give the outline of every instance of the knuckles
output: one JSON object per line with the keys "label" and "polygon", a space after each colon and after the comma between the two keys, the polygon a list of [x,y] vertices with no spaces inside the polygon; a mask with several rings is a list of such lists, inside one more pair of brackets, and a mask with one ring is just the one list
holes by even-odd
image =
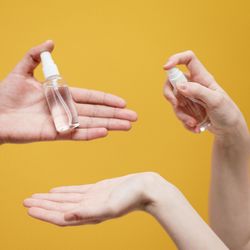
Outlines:
{"label": "knuckles", "polygon": [[226,98],[222,93],[214,92],[216,93],[213,101],[210,105],[210,109],[215,109],[222,106],[225,102],[227,102]]}
{"label": "knuckles", "polygon": [[188,55],[188,56],[192,58],[196,57],[195,53],[191,50],[188,50],[184,52]]}

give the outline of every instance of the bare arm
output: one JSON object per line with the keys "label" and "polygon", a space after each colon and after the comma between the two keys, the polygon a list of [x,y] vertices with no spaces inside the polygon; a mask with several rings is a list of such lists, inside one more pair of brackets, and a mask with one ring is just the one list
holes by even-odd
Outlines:
{"label": "bare arm", "polygon": [[[217,234],[227,245],[231,249],[243,250],[250,249],[249,243],[250,237],[250,205],[248,157],[249,157],[249,134],[247,126],[243,116],[237,106],[232,100],[218,84],[209,72],[205,68],[191,50],[171,56],[165,67],[166,70],[178,64],[185,64],[189,70],[189,82],[177,86],[179,92],[187,97],[198,99],[203,103],[210,120],[211,124],[209,131],[215,135],[212,159],[212,173],[210,199],[210,210],[211,226]],[[196,132],[196,124],[193,117],[179,109],[178,102],[174,94],[168,81],[165,86],[165,94],[167,98],[173,106],[177,116],[183,123],[185,127],[191,131]]]}
{"label": "bare arm", "polygon": [[24,205],[29,208],[28,212],[32,217],[58,225],[63,226],[71,226],[98,223],[110,219],[118,217],[135,210],[142,210],[147,212],[155,217],[159,221],[175,242],[179,249],[184,250],[212,250],[221,250],[228,249],[224,244],[201,218],[188,202],[179,190],[157,174],[153,173],[140,173],[102,181],[95,184],[76,186],[63,187],[52,189],[48,194],[36,194],[24,201]]}
{"label": "bare arm", "polygon": [[210,199],[210,210],[211,224],[216,233],[220,236],[229,247],[236,250],[250,249],[249,243],[250,237],[250,192],[249,174],[248,161],[249,139],[248,131],[245,125],[240,119],[239,125],[232,129],[233,133],[234,134],[221,137],[215,137],[214,141],[212,159],[212,173]]}

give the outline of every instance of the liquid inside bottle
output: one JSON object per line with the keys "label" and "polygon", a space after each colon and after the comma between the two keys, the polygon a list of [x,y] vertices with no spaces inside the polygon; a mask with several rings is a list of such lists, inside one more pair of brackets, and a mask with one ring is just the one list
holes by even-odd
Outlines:
{"label": "liquid inside bottle", "polygon": [[196,100],[192,100],[187,98],[176,91],[175,90],[175,95],[178,100],[179,108],[185,113],[195,118],[195,120],[198,122],[197,126],[199,127],[199,131],[201,132],[205,131],[210,124],[210,122],[208,118],[206,110],[203,105],[199,103],[200,102]]}
{"label": "liquid inside bottle", "polygon": [[179,108],[185,113],[195,118],[198,123],[197,125],[199,129],[199,133],[205,131],[210,124],[209,118],[208,118],[206,110],[203,104],[203,103],[198,100],[194,99],[190,99],[186,97],[179,93],[176,87],[176,84],[180,83],[187,82],[187,78],[185,76],[182,72],[182,71],[175,67],[167,71],[168,72],[169,80],[171,84],[173,87],[173,91],[177,99],[179,104]]}
{"label": "liquid inside bottle", "polygon": [[60,76],[53,76],[44,83],[44,91],[50,111],[57,131],[60,133],[66,133],[79,126],[78,117],[77,111],[71,94],[69,89],[67,85],[65,84]]}

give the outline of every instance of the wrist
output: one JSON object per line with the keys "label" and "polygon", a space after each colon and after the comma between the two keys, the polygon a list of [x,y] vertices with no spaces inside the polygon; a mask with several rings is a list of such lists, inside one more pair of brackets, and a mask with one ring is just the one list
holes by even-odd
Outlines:
{"label": "wrist", "polygon": [[231,126],[226,133],[222,133],[218,134],[215,135],[215,143],[223,147],[233,149],[231,148],[246,149],[249,147],[250,139],[250,137],[247,125],[243,117],[239,118],[241,119],[238,119],[234,126]]}
{"label": "wrist", "polygon": [[146,173],[147,176],[144,179],[143,189],[142,193],[143,192],[142,196],[144,197],[144,202],[142,208],[145,211],[149,213],[155,217],[158,217],[162,211],[173,209],[174,209],[176,202],[174,201],[183,195],[181,193],[175,186],[168,182],[162,177],[158,174],[149,172],[151,173]]}

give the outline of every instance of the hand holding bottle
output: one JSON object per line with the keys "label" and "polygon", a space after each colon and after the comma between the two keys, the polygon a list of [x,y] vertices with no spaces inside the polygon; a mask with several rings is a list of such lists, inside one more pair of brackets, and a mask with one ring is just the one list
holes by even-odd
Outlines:
{"label": "hand holding bottle", "polygon": [[54,45],[52,41],[48,41],[40,45],[31,49],[17,65],[14,69],[5,79],[1,81],[0,88],[0,143],[21,143],[38,141],[59,140],[90,140],[106,136],[108,130],[128,130],[131,126],[131,121],[137,120],[137,114],[133,111],[125,109],[126,103],[122,98],[106,93],[98,91],[75,88],[69,88],[76,105],[76,108],[78,113],[80,126],[69,134],[58,134],[56,130],[50,113],[46,101],[43,88],[41,84],[34,76],[34,71],[40,62],[40,54],[44,51],[52,52]]}
{"label": "hand holding bottle", "polygon": [[[192,51],[185,51],[171,56],[163,69],[169,70],[179,64],[184,64],[190,72],[186,75],[189,81],[177,84],[176,86],[179,92],[184,96],[190,99],[198,100],[205,108],[211,124],[207,129],[219,137],[223,137],[233,133],[236,128],[246,130],[246,124],[243,116],[237,106],[215,80],[213,77],[205,68]],[[183,123],[186,128],[194,132],[197,132],[197,120],[189,114],[180,106],[176,97],[173,92],[173,89],[169,81],[167,81],[164,88],[164,94],[173,106],[175,112],[177,116]]]}

